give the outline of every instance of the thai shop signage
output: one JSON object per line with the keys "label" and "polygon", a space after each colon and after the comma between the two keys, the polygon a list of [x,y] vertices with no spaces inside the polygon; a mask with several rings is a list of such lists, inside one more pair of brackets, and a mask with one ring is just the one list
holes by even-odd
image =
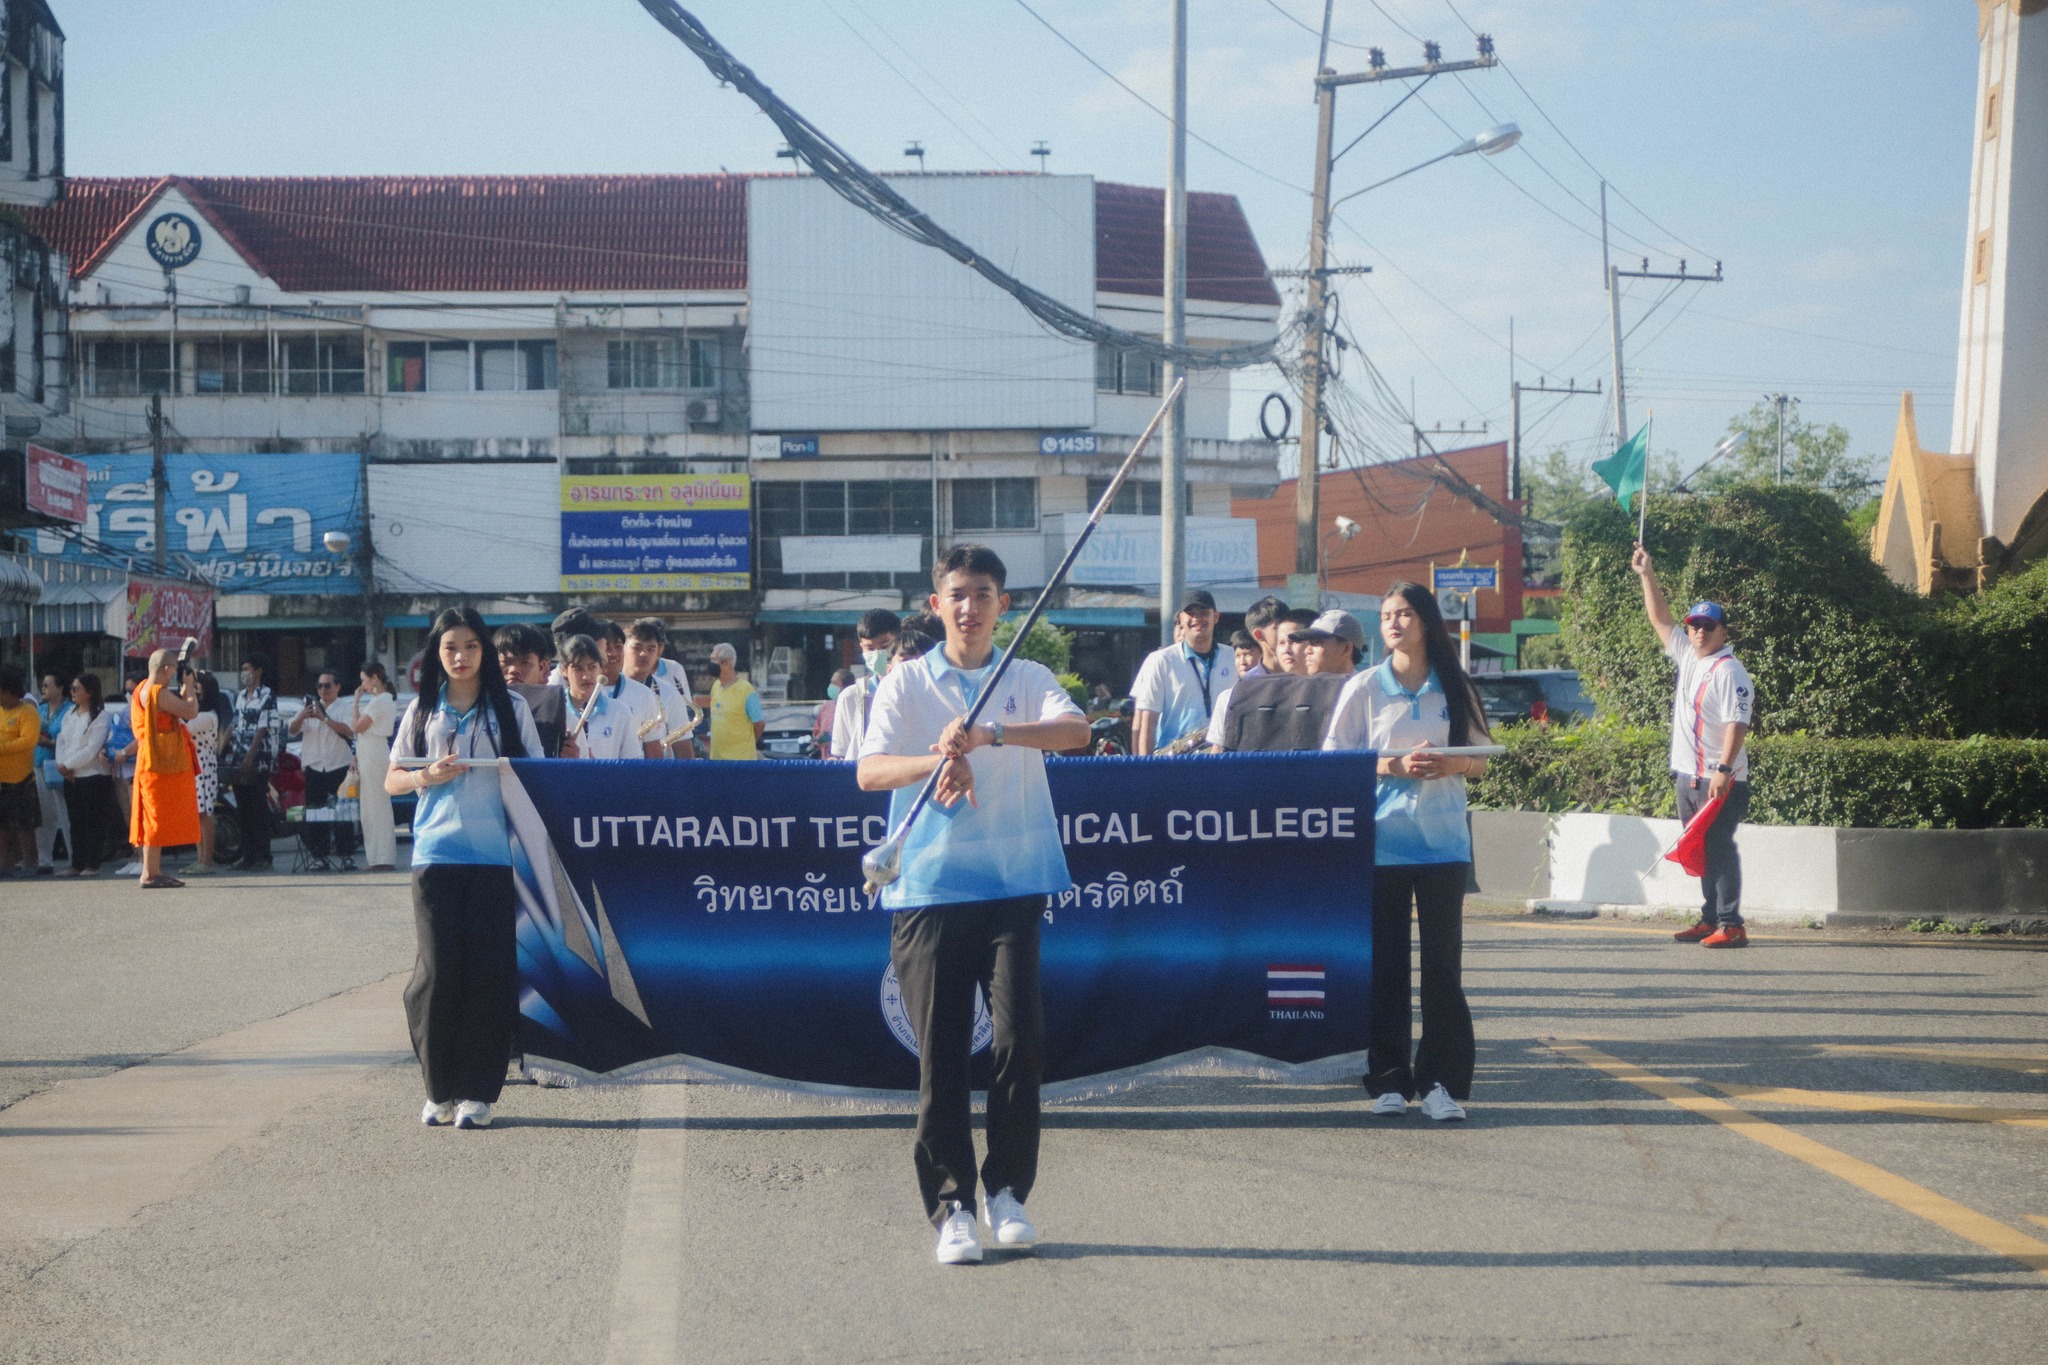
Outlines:
{"label": "thai shop signage", "polygon": [[123,652],[130,657],[146,657],[158,648],[178,648],[187,637],[197,639],[196,653],[201,656],[211,655],[214,614],[214,592],[203,583],[132,575],[127,586],[127,620]]}
{"label": "thai shop signage", "polygon": [[563,477],[561,484],[561,591],[576,592],[747,590],[750,586],[750,477],[743,474]]}
{"label": "thai shop signage", "polygon": [[[362,525],[360,456],[352,452],[220,454],[174,453],[167,455],[166,523],[169,563],[190,569],[223,593],[302,594],[354,594],[360,591],[355,559],[326,551],[322,537],[337,530],[359,543]],[[39,528],[35,534],[35,552],[67,560],[124,561],[132,567],[148,567],[156,561],[150,454],[144,453],[76,455],[87,468],[87,506],[77,535]]]}

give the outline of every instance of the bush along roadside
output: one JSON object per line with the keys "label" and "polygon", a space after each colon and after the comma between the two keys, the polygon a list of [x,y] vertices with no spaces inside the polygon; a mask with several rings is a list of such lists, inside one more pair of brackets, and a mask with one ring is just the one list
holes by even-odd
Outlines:
{"label": "bush along roadside", "polygon": [[[1979,738],[1959,741],[1822,739],[1803,735],[1754,737],[1749,747],[1752,787],[1749,822],[1763,824],[1906,829],[2048,827],[2048,741]],[[1665,730],[1598,722],[1574,727],[1504,726],[1495,737],[1509,752],[1490,761],[1487,774],[1471,783],[1470,803],[1479,808],[1536,810],[1548,813],[1588,812],[1672,818],[1676,801],[1668,764],[1668,736]]]}

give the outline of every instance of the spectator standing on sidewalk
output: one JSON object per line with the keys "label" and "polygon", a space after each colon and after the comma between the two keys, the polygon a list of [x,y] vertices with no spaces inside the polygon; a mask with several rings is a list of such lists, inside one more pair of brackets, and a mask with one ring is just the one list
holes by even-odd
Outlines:
{"label": "spectator standing on sidewalk", "polygon": [[21,669],[10,665],[0,668],[0,877],[15,875],[33,876],[37,865],[37,831],[42,822],[36,756],[41,737],[42,719],[37,707],[26,699],[27,682]]}
{"label": "spectator standing on sidewalk", "polygon": [[749,681],[736,675],[736,649],[730,643],[720,642],[712,648],[710,658],[718,670],[718,677],[710,689],[710,758],[716,760],[753,760],[758,758],[758,743],[765,729],[765,716],[758,693]]}
{"label": "spectator standing on sidewalk", "polygon": [[1133,752],[1143,757],[1165,748],[1186,735],[1205,736],[1217,698],[1232,687],[1237,677],[1234,654],[1214,639],[1217,611],[1212,593],[1196,587],[1185,594],[1175,620],[1181,634],[1176,642],[1150,653],[1141,666],[1131,692],[1134,701]]}
{"label": "spectator standing on sidewalk", "polygon": [[197,713],[186,722],[197,760],[196,795],[200,835],[195,861],[183,869],[185,875],[212,875],[219,871],[215,858],[216,826],[213,814],[219,794],[219,763],[222,734],[218,712],[220,688],[210,673],[195,669],[188,672],[181,686],[181,694],[197,706]]}
{"label": "spectator standing on sidewalk", "polygon": [[372,659],[359,669],[359,686],[353,698],[350,727],[354,734],[365,864],[368,871],[395,870],[395,820],[391,797],[384,788],[397,712],[389,678],[382,664]]}
{"label": "spectator standing on sidewalk", "polygon": [[198,844],[200,837],[196,792],[197,760],[190,734],[182,723],[195,717],[198,704],[177,692],[181,666],[176,650],[162,648],[150,655],[148,676],[134,689],[131,701],[131,727],[137,737],[137,763],[129,839],[141,854],[140,883],[141,889],[176,889],[186,884],[162,870],[164,849]]}
{"label": "spectator standing on sidewalk", "polygon": [[87,672],[73,680],[70,691],[72,707],[65,716],[55,749],[70,820],[71,876],[97,876],[104,860],[116,847],[120,815],[108,751],[112,719],[111,709],[105,705],[98,675]]}
{"label": "spectator standing on sidewalk", "polygon": [[1726,798],[1704,838],[1703,904],[1700,922],[1673,935],[1680,942],[1697,942],[1708,948],[1740,948],[1748,944],[1741,912],[1742,872],[1735,834],[1751,803],[1745,740],[1751,727],[1754,685],[1745,667],[1734,656],[1721,605],[1703,600],[1690,608],[1682,624],[1674,621],[1648,552],[1638,543],[1631,564],[1641,582],[1646,614],[1666,653],[1678,668],[1669,756],[1676,788],[1678,817],[1685,824],[1713,799]]}
{"label": "spectator standing on sidewalk", "polygon": [[[347,720],[332,713],[340,699],[338,674],[325,669],[318,674],[315,694],[290,724],[289,732],[300,739],[300,759],[305,781],[305,806],[307,810],[333,806],[352,766],[354,732]],[[330,871],[330,853],[338,855],[342,870],[354,870],[354,832],[352,822],[308,822],[304,828],[305,845],[312,858],[311,871]]]}
{"label": "spectator standing on sidewalk", "polygon": [[67,810],[62,800],[62,780],[57,770],[54,746],[65,716],[72,707],[66,689],[57,673],[46,673],[40,678],[38,709],[41,720],[41,741],[36,756],[42,822],[37,831],[37,875],[53,875],[55,842],[61,834],[68,848],[71,840]]}
{"label": "spectator standing on sidewalk", "polygon": [[269,791],[271,773],[283,748],[283,729],[275,695],[264,679],[270,663],[266,655],[251,653],[239,669],[242,686],[233,699],[231,770],[242,853],[235,870],[267,870],[272,866]]}

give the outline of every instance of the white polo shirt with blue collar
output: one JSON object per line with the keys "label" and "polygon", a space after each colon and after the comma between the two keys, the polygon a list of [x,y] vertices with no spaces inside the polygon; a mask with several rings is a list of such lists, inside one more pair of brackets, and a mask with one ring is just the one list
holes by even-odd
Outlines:
{"label": "white polo shirt with blue collar", "polygon": [[[414,866],[442,864],[510,866],[511,850],[501,785],[504,776],[495,766],[466,769],[449,782],[420,788],[412,826],[412,861]],[[488,700],[481,697],[467,711],[457,712],[443,699],[426,721],[423,746],[414,743],[415,719],[421,700],[416,697],[395,729],[390,757],[438,759],[453,754],[468,758],[496,758],[504,754],[497,719]],[[543,753],[528,704],[514,692],[510,698],[526,757],[540,757]]]}
{"label": "white polo shirt with blue collar", "polygon": [[1135,710],[1155,712],[1159,718],[1154,739],[1155,747],[1162,748],[1190,732],[1206,732],[1217,704],[1238,678],[1234,651],[1218,640],[1207,657],[1196,654],[1182,641],[1151,652],[1141,666],[1131,690]]}
{"label": "white polo shirt with blue collar", "polygon": [[[1395,679],[1391,659],[1350,679],[1340,693],[1322,746],[1324,750],[1372,750],[1383,756],[1398,755],[1425,743],[1440,749],[1450,744],[1450,715],[1446,696],[1434,669],[1418,691],[1410,692]],[[1472,861],[1472,852],[1466,805],[1466,782],[1463,775],[1430,779],[1381,775],[1377,781],[1375,840],[1377,866],[1429,865]]]}
{"label": "white polo shirt with blue collar", "polygon": [[644,750],[637,736],[638,720],[625,702],[614,697],[605,686],[599,685],[592,694],[586,719],[583,707],[570,696],[565,720],[568,730],[577,731],[575,739],[579,758],[598,760],[636,760],[642,758]]}
{"label": "white polo shirt with blue collar", "polygon": [[[950,809],[933,801],[914,824],[904,847],[901,878],[882,892],[883,908],[893,911],[1064,892],[1071,883],[1039,748],[1006,745],[977,747],[968,757],[978,806],[962,801]],[[995,661],[972,672],[950,664],[941,645],[914,661],[898,664],[881,681],[871,702],[858,756],[928,757],[946,725],[966,712],[987,682]],[[1005,672],[977,723],[1024,724],[1083,714],[1045,666],[1020,657]],[[906,815],[923,783],[916,783],[891,793],[890,825],[893,830]]]}

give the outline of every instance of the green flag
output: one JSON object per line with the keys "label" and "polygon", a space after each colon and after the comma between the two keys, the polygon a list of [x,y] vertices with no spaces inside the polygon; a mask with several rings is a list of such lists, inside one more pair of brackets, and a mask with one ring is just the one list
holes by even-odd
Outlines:
{"label": "green flag", "polygon": [[1647,447],[1649,427],[1647,423],[1611,456],[1593,463],[1591,467],[1614,491],[1616,500],[1625,512],[1630,510],[1630,497],[1643,492],[1646,481]]}

